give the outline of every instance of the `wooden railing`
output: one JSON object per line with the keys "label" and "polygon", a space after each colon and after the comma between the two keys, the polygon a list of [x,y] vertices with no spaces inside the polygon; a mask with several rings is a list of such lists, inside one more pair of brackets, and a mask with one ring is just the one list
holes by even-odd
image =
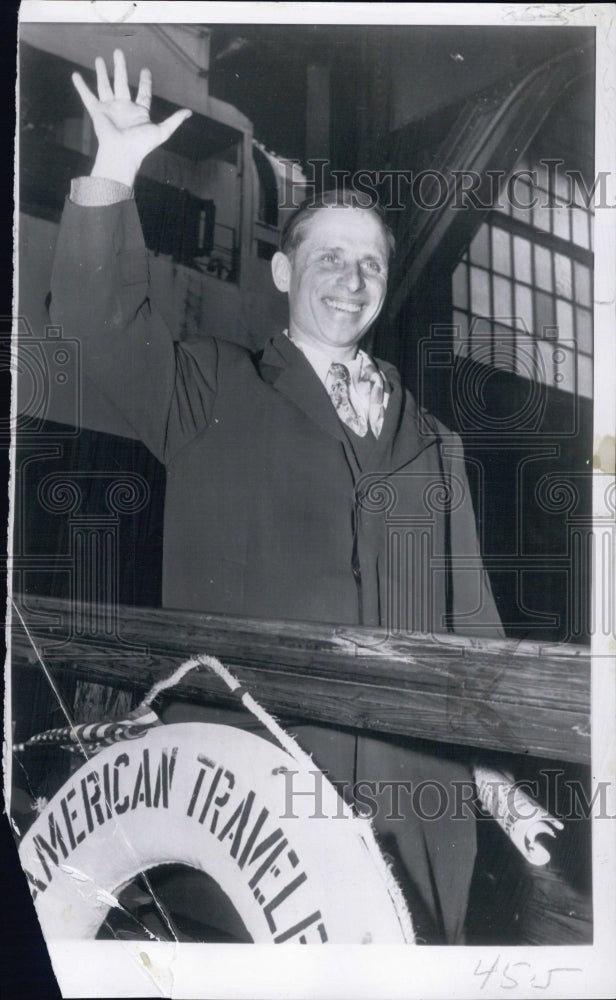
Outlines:
{"label": "wooden railing", "polygon": [[[372,731],[582,763],[590,761],[590,668],[588,651],[582,647],[451,636],[389,636],[384,630],[275,621],[131,607],[101,608],[94,605],[74,605],[64,600],[15,595],[11,624],[12,663],[16,679],[22,670],[43,672],[43,663],[52,678],[68,671],[77,678],[144,692],[191,655],[205,652],[221,659],[260,703],[282,719],[301,719]],[[207,671],[191,672],[174,692],[174,697],[207,703],[234,704],[218,679]]]}

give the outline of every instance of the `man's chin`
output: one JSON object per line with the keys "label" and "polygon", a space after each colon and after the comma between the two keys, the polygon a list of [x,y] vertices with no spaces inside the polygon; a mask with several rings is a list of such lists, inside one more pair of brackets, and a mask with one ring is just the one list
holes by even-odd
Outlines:
{"label": "man's chin", "polygon": [[359,340],[367,331],[373,320],[367,318],[364,312],[353,314],[326,308],[324,315],[325,319],[325,327],[338,331],[349,338]]}

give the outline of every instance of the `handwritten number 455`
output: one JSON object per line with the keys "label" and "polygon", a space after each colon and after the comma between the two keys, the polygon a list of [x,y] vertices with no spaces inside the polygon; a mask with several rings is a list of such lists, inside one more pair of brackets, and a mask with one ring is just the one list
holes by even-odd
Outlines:
{"label": "handwritten number 455", "polygon": [[[580,968],[562,967],[555,967],[543,970],[534,974],[531,963],[522,961],[511,963],[506,963],[501,967],[499,953],[492,966],[483,968],[481,959],[477,964],[473,975],[483,978],[480,989],[484,989],[494,975],[493,985],[505,990],[512,990],[521,985],[529,985],[535,989],[540,990],[548,989],[556,973],[565,973],[582,972]],[[530,971],[521,972],[522,968]]]}

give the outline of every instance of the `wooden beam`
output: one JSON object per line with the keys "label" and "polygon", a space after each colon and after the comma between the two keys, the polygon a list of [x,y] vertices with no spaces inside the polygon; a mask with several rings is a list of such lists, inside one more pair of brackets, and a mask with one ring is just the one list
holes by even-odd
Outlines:
{"label": "wooden beam", "polygon": [[[590,762],[590,657],[585,647],[450,636],[413,635],[393,637],[381,629],[270,621],[178,611],[125,607],[117,609],[118,635],[105,632],[114,617],[95,608],[73,607],[69,601],[17,595],[11,625],[12,660],[15,686],[23,670],[42,670],[39,655],[53,676],[66,671],[79,678],[144,692],[189,657],[202,652],[221,658],[260,703],[283,720],[307,720],[358,729],[582,763]],[[234,704],[221,682],[209,672],[192,671],[174,692],[174,697],[206,703]],[[89,635],[75,635],[75,620],[93,622]]]}

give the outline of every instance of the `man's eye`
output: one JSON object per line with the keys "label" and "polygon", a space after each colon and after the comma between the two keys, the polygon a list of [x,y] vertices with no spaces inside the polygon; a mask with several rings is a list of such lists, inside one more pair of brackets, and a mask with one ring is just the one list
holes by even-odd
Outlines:
{"label": "man's eye", "polygon": [[374,260],[368,260],[364,262],[364,267],[368,270],[372,271],[379,274],[382,270],[382,266],[378,261]]}
{"label": "man's eye", "polygon": [[328,263],[337,263],[338,259],[337,255],[333,253],[327,253],[323,255],[323,260]]}

